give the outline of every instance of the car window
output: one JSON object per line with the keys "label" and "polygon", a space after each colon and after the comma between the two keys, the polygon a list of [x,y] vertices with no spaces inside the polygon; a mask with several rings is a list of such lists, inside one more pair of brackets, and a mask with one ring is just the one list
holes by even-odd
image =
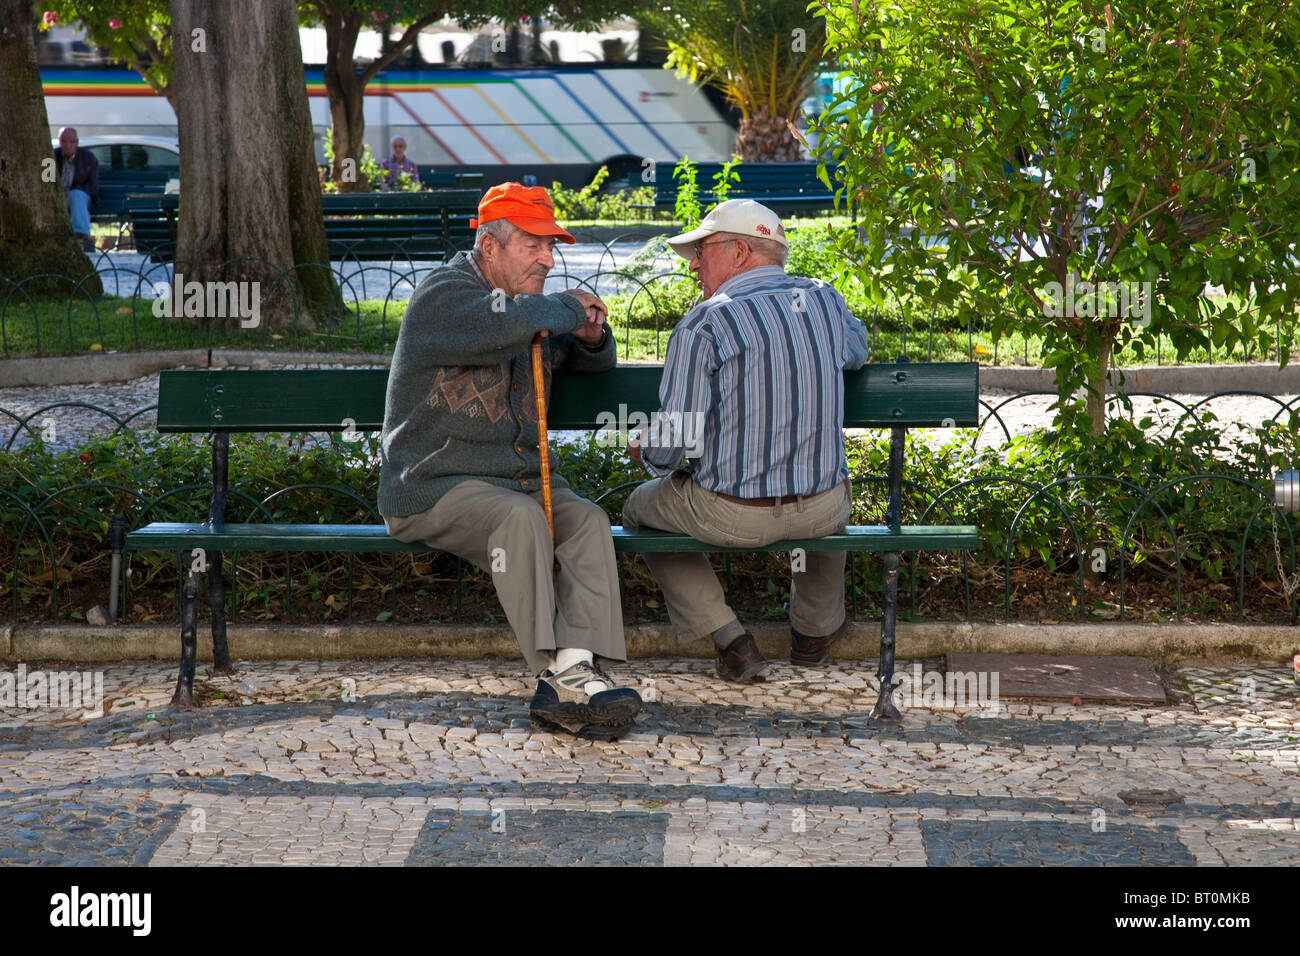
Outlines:
{"label": "car window", "polygon": [[102,171],[135,171],[164,172],[179,176],[179,157],[175,152],[150,145],[123,143],[99,144],[87,147],[96,158]]}

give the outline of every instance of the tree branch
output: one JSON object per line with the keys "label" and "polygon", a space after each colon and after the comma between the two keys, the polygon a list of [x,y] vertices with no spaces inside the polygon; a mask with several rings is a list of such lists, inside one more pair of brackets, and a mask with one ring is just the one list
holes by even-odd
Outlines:
{"label": "tree branch", "polygon": [[424,28],[440,19],[446,14],[443,10],[435,13],[429,13],[412,23],[388,51],[384,52],[360,74],[360,83],[364,86],[379,72],[389,66],[417,40],[419,34]]}

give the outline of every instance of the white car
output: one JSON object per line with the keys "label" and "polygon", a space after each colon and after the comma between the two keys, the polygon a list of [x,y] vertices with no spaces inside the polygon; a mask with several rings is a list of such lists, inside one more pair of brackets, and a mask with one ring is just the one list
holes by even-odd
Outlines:
{"label": "white car", "polygon": [[[112,182],[115,173],[150,172],[166,173],[169,177],[166,192],[179,192],[180,162],[178,141],[172,137],[125,134],[81,136],[78,145],[89,150],[98,162],[101,185],[106,181]],[[56,137],[52,142],[52,148],[57,149],[59,144]]]}

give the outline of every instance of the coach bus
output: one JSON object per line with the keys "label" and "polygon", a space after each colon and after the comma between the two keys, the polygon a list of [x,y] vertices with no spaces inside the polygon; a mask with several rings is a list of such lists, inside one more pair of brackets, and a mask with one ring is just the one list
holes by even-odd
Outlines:
{"label": "coach bus", "polygon": [[[399,134],[408,142],[407,156],[423,169],[485,173],[485,183],[532,178],[544,186],[556,179],[572,187],[587,183],[602,164],[610,167],[610,181],[640,185],[647,160],[675,163],[685,156],[697,161],[724,161],[732,153],[735,131],[704,92],[667,69],[633,65],[558,65],[499,68],[431,67],[383,72],[367,85],[364,105],[367,143],[376,159],[388,157],[390,140]],[[154,93],[137,73],[119,66],[60,66],[41,69],[52,136],[63,126],[75,126],[83,137],[118,134],[176,137],[176,118],[168,101]],[[330,127],[328,100],[320,69],[306,68],[306,80],[319,163],[324,163],[324,134]]]}

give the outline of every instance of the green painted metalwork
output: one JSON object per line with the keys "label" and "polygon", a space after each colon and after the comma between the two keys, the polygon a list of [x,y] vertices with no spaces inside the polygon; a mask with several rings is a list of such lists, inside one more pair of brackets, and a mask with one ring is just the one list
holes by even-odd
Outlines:
{"label": "green painted metalwork", "polygon": [[[387,369],[348,369],[344,370],[166,370],[160,373],[158,430],[162,432],[211,431],[343,431],[347,419],[357,431],[381,429],[388,375]],[[845,427],[959,427],[979,424],[978,366],[972,362],[922,365],[872,365],[845,374]],[[600,373],[555,375],[547,421],[552,429],[588,429],[602,426],[601,413],[652,414],[659,410],[658,389],[663,370],[656,366],[631,366]]]}

